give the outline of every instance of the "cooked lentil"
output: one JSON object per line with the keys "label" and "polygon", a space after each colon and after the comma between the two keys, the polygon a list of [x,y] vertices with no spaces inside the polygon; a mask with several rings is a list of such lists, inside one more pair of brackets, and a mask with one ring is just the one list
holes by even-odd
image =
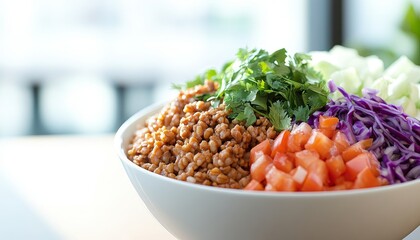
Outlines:
{"label": "cooked lentil", "polygon": [[216,82],[206,81],[204,85],[181,91],[177,98],[164,107],[160,113],[148,119],[145,125],[136,131],[127,152],[128,158],[140,167],[164,176],[192,183],[229,188],[244,188],[250,180],[249,174],[249,151],[253,146],[266,139],[273,139],[278,135],[266,117],[260,117],[254,125],[246,127],[242,122],[228,120],[229,113],[222,104],[215,108],[211,106],[209,102],[197,101],[194,96],[214,92],[217,88]]}

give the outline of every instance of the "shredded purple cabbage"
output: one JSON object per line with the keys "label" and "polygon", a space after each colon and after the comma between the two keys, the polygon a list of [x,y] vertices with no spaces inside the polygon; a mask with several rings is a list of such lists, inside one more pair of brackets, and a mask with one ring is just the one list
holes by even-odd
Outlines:
{"label": "shredded purple cabbage", "polygon": [[330,100],[324,108],[316,112],[310,117],[309,122],[313,127],[318,127],[318,117],[321,115],[338,117],[340,121],[337,128],[346,135],[351,144],[364,139],[373,138],[373,144],[368,150],[372,152],[380,162],[381,170],[381,176],[387,179],[391,184],[420,179],[420,121],[404,113],[401,107],[386,103],[384,100],[377,96],[377,90],[365,89],[362,91],[363,97],[347,93],[343,88],[337,86],[331,81],[328,83],[331,93],[337,90],[344,96],[336,101]]}

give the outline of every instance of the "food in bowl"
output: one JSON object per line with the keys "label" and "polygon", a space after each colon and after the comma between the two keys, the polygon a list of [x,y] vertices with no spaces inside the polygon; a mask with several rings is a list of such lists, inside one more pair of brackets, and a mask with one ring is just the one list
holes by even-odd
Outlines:
{"label": "food in bowl", "polygon": [[[355,239],[402,239],[420,225],[420,180],[415,180],[404,183],[360,190],[317,192],[273,192],[251,191],[213,187],[176,180],[147,170],[138,166],[128,159],[126,154],[134,133],[139,126],[144,126],[147,119],[159,113],[164,106],[160,104],[156,104],[140,111],[128,119],[119,129],[115,137],[115,145],[118,155],[130,181],[147,208],[159,222],[166,229],[178,239],[199,239],[203,240],[226,239],[315,239]],[[142,231],[141,225],[138,231]]]}
{"label": "food in bowl", "polygon": [[185,91],[181,91],[176,99],[164,107],[161,112],[147,121],[145,126],[136,132],[127,152],[128,157],[136,164],[148,170],[168,177],[193,183],[230,188],[244,188],[249,181],[249,149],[265,139],[273,139],[277,134],[271,124],[265,117],[261,117],[251,126],[246,127],[245,124],[228,118],[229,113],[223,104],[213,108],[210,103],[194,99],[197,95],[212,93],[216,90],[217,84],[211,81],[206,81],[204,85],[196,86]]}
{"label": "food in bowl", "polygon": [[[253,190],[282,191],[319,191],[374,187],[420,179],[420,125],[419,120],[404,113],[401,108],[387,103],[369,90],[363,98],[349,94],[343,88],[337,87],[344,97],[340,99],[333,99],[330,93],[337,89],[332,79],[328,84],[322,75],[311,67],[311,59],[308,55],[299,53],[290,58],[283,48],[271,54],[263,50],[251,50],[241,49],[236,60],[228,64],[219,72],[212,70],[188,83],[175,100],[171,102],[158,114],[151,118],[135,132],[127,151],[128,158],[141,167],[158,174],[187,182],[212,186]],[[286,131],[292,131],[284,140],[284,149],[277,151],[285,155],[280,165],[275,157],[276,141]],[[297,146],[292,143],[300,133],[297,129],[303,125],[309,127],[308,138]],[[327,130],[320,125],[321,119],[329,117],[337,123]],[[338,132],[348,145],[344,150],[334,139]],[[326,141],[331,146],[321,151],[318,146],[325,146]],[[353,150],[352,154],[342,155],[349,149]],[[302,152],[307,153],[300,161]],[[310,157],[316,160],[308,163]],[[290,165],[285,169],[284,164]]]}

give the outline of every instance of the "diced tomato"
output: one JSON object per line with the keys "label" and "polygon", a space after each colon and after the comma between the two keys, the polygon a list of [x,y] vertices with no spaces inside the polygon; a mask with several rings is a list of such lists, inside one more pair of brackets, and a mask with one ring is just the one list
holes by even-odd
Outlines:
{"label": "diced tomato", "polygon": [[325,185],[329,184],[328,171],[328,169],[325,162],[324,161],[318,160],[319,161],[314,161],[309,167],[308,172],[314,172],[321,177],[323,184]]}
{"label": "diced tomato", "polygon": [[322,129],[328,129],[335,130],[339,121],[340,120],[336,117],[328,116],[321,116],[323,115],[319,116],[319,128]]}
{"label": "diced tomato", "polygon": [[287,151],[288,140],[290,135],[290,131],[288,130],[284,130],[277,136],[273,143],[271,150],[271,157],[274,158],[277,152],[284,153],[288,152]]}
{"label": "diced tomato", "polygon": [[346,135],[336,129],[339,119],[334,117],[320,116],[319,121],[319,128],[313,129],[306,123],[295,125],[292,131],[285,130],[278,135],[274,141],[266,140],[251,149],[250,158],[250,169],[251,181],[244,189],[248,190],[281,191],[320,191],[343,190],[358,188],[374,187],[388,184],[387,180],[379,176],[380,165],[374,154],[367,150],[373,144],[373,139],[366,139],[350,145]]}
{"label": "diced tomato", "polygon": [[332,138],[334,135],[336,131],[337,130],[327,129],[316,129],[316,131],[318,131],[322,133],[330,139],[332,139]]}
{"label": "diced tomato", "polygon": [[390,184],[389,183],[387,179],[380,177],[378,177],[380,185],[383,186]]}
{"label": "diced tomato", "polygon": [[370,163],[369,161],[371,168],[369,169],[371,169],[373,174],[377,177],[380,175],[380,164],[378,160],[373,153],[369,152],[368,155],[369,159]]}
{"label": "diced tomato", "polygon": [[277,191],[277,189],[273,186],[270,184],[266,184],[265,189],[263,190],[268,191]]}
{"label": "diced tomato", "polygon": [[289,160],[293,163],[294,166],[295,164],[295,160],[296,158],[295,153],[287,152],[286,155],[287,155]]}
{"label": "diced tomato", "polygon": [[251,149],[250,154],[250,165],[252,165],[256,159],[257,159],[259,154],[257,153],[260,151],[265,154],[268,155],[272,154],[271,153],[271,148],[270,141],[267,139],[266,139]]}
{"label": "diced tomato", "polygon": [[354,185],[354,182],[350,181],[345,181],[344,184],[347,190],[348,189],[352,189]]}
{"label": "diced tomato", "polygon": [[[256,152],[251,155],[250,156],[250,163],[248,164],[252,165],[255,161],[255,160],[264,155],[265,155],[263,151],[258,151]],[[252,164],[251,162],[251,156],[253,156]]]}
{"label": "diced tomato", "polygon": [[261,183],[254,179],[252,179],[245,187],[244,189],[247,190],[251,190],[260,191],[264,190],[264,186]]}
{"label": "diced tomato", "polygon": [[337,147],[335,143],[333,143],[333,146],[331,148],[329,152],[329,156],[331,157],[335,156],[339,156],[340,155],[341,157],[340,151]]}
{"label": "diced tomato", "polygon": [[277,152],[273,160],[273,165],[278,169],[284,172],[289,173],[292,169],[294,167],[292,161],[289,160],[287,155],[285,153]]}
{"label": "diced tomato", "polygon": [[323,191],[324,189],[324,187],[321,176],[320,176],[313,172],[309,172],[304,182],[302,188],[301,186],[301,191]]}
{"label": "diced tomato", "polygon": [[305,180],[308,173],[307,170],[300,166],[298,166],[298,167],[294,169],[293,174],[292,172],[290,173],[293,179],[296,183],[299,188],[301,187]]}
{"label": "diced tomato", "polygon": [[294,168],[288,173],[292,176],[296,173],[297,169],[297,167],[295,168]]}
{"label": "diced tomato", "polygon": [[346,162],[346,170],[345,175],[348,180],[353,181],[355,180],[358,174],[366,168],[369,168],[375,176],[379,175],[378,164],[376,159],[371,152],[363,152],[352,159]]}
{"label": "diced tomato", "polygon": [[339,154],[338,156],[334,156],[330,158],[325,161],[329,174],[333,180],[334,180],[341,176],[345,173],[346,169],[346,166],[341,156]]}
{"label": "diced tomato", "polygon": [[347,190],[346,186],[344,185],[346,184],[338,184],[340,185],[336,185],[328,187],[327,188],[328,191],[334,191]]}
{"label": "diced tomato", "polygon": [[291,131],[288,141],[288,151],[292,152],[296,152],[301,150],[304,149],[304,146],[308,140],[311,135],[312,129],[307,123],[303,122],[302,122]]}
{"label": "diced tomato", "polygon": [[274,166],[273,162],[269,163],[265,168],[265,174],[267,174],[270,169]]}
{"label": "diced tomato", "polygon": [[319,161],[314,161],[310,166],[308,170],[308,174],[305,180],[301,189],[301,191],[323,191],[325,187],[328,183],[328,171],[325,162],[318,160]]}
{"label": "diced tomato", "polygon": [[305,146],[306,149],[314,151],[319,153],[321,159],[326,159],[330,157],[331,155],[330,151],[334,144],[333,141],[326,136],[320,132],[316,131],[312,131],[311,137],[309,139]]}
{"label": "diced tomato", "polygon": [[337,184],[333,186],[328,187],[327,190],[331,191],[340,190],[347,190],[352,189],[354,184],[352,183],[354,182],[349,181],[345,181],[339,184]]}
{"label": "diced tomato", "polygon": [[317,152],[309,150],[303,150],[296,153],[295,154],[295,165],[303,167],[304,169],[308,169],[309,166],[315,161],[316,161],[320,160],[319,155]]}
{"label": "diced tomato", "polygon": [[252,164],[250,169],[251,177],[259,182],[263,181],[265,179],[266,171],[267,166],[272,163],[272,161],[270,157],[264,154],[264,155],[261,156]]}
{"label": "diced tomato", "polygon": [[358,142],[361,146],[363,149],[367,149],[372,146],[373,142],[373,139],[371,138],[367,139],[365,139]]}
{"label": "diced tomato", "polygon": [[273,166],[269,172],[268,172],[266,177],[267,183],[268,184],[272,185],[277,191],[296,191],[296,186],[294,181],[290,175],[281,171],[274,167]]}
{"label": "diced tomato", "polygon": [[358,174],[354,183],[354,188],[365,188],[376,187],[380,186],[380,182],[369,167],[366,167]]}
{"label": "diced tomato", "polygon": [[346,177],[345,179],[344,175],[342,175],[334,179],[332,179],[333,185],[339,185],[344,184],[345,180],[346,182]]}
{"label": "diced tomato", "polygon": [[372,137],[368,139],[362,140],[352,145],[342,152],[342,156],[344,161],[346,162],[350,160],[360,154],[364,152],[372,145],[373,141]]}
{"label": "diced tomato", "polygon": [[349,147],[350,145],[347,138],[343,132],[337,131],[334,135],[332,139],[334,141],[335,145],[339,152],[340,153],[341,153]]}

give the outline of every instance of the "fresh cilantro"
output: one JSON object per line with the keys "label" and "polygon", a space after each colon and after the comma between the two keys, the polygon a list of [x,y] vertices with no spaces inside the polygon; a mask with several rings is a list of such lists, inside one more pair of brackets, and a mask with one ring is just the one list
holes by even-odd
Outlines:
{"label": "fresh cilantro", "polygon": [[244,114],[246,118],[246,125],[251,125],[256,121],[256,117],[253,109],[250,105],[251,104],[247,104],[244,109]]}
{"label": "fresh cilantro", "polygon": [[308,106],[299,106],[298,108],[293,111],[293,115],[294,115],[296,123],[297,122],[306,121],[309,117],[310,111]]}
{"label": "fresh cilantro", "polygon": [[212,94],[208,93],[204,94],[202,94],[195,96],[195,99],[201,101],[208,101],[212,96]]}
{"label": "fresh cilantro", "polygon": [[270,110],[268,116],[268,118],[273,125],[275,129],[275,130],[280,131],[289,128],[291,123],[291,119],[288,115],[286,111],[284,109],[281,102],[280,101],[276,101],[270,106]]}
{"label": "fresh cilantro", "polygon": [[186,83],[186,88],[189,89],[187,88],[192,88],[198,85],[203,85],[204,83],[205,78],[202,76],[195,76],[197,77],[193,80]]}
{"label": "fresh cilantro", "polygon": [[191,80],[186,82],[185,85],[179,84],[172,84],[172,88],[177,90],[181,90],[185,89],[192,88],[198,85],[203,85],[206,79],[207,80],[216,80],[218,74],[216,70],[212,69],[208,69],[204,74],[196,76],[195,79]]}
{"label": "fresh cilantro", "polygon": [[219,83],[219,88],[216,93],[199,96],[200,99],[211,101],[213,106],[218,106],[220,102],[225,104],[227,109],[231,111],[229,117],[244,122],[249,126],[256,122],[257,115],[267,117],[277,131],[290,128],[293,121],[307,121],[310,114],[323,107],[328,101],[328,92],[325,81],[319,73],[309,66],[310,56],[299,52],[289,57],[285,49],[278,50],[271,54],[261,49],[254,49],[250,50],[242,48],[237,53],[237,59],[224,65],[221,71],[210,70],[186,84],[187,88],[204,83],[205,78]]}

